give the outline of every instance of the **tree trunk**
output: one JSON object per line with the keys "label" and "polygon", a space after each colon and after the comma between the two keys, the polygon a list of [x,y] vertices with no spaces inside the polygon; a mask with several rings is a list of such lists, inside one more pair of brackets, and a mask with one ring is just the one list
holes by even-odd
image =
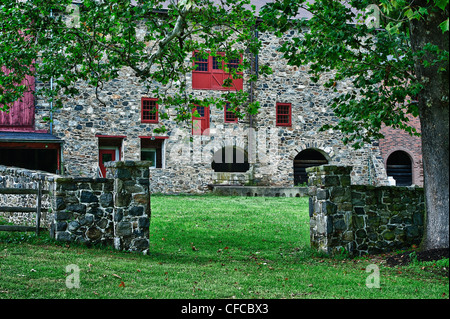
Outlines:
{"label": "tree trunk", "polygon": [[[449,247],[449,82],[448,61],[443,64],[428,67],[424,67],[421,61],[417,61],[415,66],[418,79],[423,83],[424,87],[419,96],[419,114],[421,126],[425,197],[426,201],[426,228],[422,246],[423,250]],[[448,17],[448,5],[445,11],[435,8],[424,19],[410,21],[410,35],[413,52],[422,51],[426,42],[436,45],[442,50],[449,51],[449,32],[442,33],[438,25]],[[414,4],[427,7],[427,0],[416,0]],[[431,62],[436,58],[430,53],[424,58]],[[444,73],[437,70],[441,67],[445,67]]]}

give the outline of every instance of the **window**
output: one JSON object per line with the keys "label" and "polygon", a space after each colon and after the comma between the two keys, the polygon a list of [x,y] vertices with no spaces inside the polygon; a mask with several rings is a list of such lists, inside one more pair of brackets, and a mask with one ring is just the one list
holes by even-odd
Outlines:
{"label": "window", "polygon": [[158,108],[157,99],[153,98],[142,98],[141,101],[141,122],[144,123],[158,123]]}
{"label": "window", "polygon": [[[237,69],[242,62],[242,59],[232,59],[226,63],[221,57],[224,57],[224,53],[219,53],[215,56],[202,56],[198,53],[194,52],[194,66],[195,68],[192,73],[192,89],[219,90],[243,90],[243,78],[232,79],[232,86],[224,86],[225,81],[232,78],[229,69]],[[242,71],[236,74],[242,75]]]}
{"label": "window", "polygon": [[238,119],[233,111],[233,109],[230,103],[228,102],[225,103],[225,109],[224,107],[225,112],[224,116],[225,120],[225,123],[235,123],[239,120]]}
{"label": "window", "polygon": [[98,136],[99,157],[98,165],[99,169],[99,177],[106,177],[106,169],[104,165],[106,162],[113,161],[117,161],[121,160],[121,155],[123,140],[126,136],[114,136],[96,135],[97,138]]}
{"label": "window", "polygon": [[141,151],[141,160],[144,161],[151,161],[151,168],[156,168],[157,159],[156,154],[157,154],[157,150],[154,148],[142,148]]}
{"label": "window", "polygon": [[141,161],[151,161],[152,163],[150,167],[153,168],[164,168],[164,142],[167,137],[163,137],[159,136],[155,137],[144,136],[140,136],[141,142]]}
{"label": "window", "polygon": [[209,116],[210,112],[209,107],[197,106],[192,110],[193,114],[197,111],[200,117],[196,117],[192,116],[192,134],[195,135],[209,135],[210,122],[210,118]]}
{"label": "window", "polygon": [[277,103],[276,106],[276,125],[279,126],[291,126],[291,104],[289,103]]}
{"label": "window", "polygon": [[195,56],[195,61],[194,63],[196,67],[195,70],[197,72],[208,72],[208,58],[203,58]]}

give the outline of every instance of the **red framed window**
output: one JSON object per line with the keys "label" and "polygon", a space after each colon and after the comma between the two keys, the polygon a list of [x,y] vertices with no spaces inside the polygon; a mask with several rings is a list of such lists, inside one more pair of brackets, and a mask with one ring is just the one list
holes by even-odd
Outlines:
{"label": "red framed window", "polygon": [[144,123],[158,123],[158,108],[157,99],[155,98],[142,98],[141,101],[141,122]]}
{"label": "red framed window", "polygon": [[224,113],[224,119],[225,123],[234,123],[238,122],[238,119],[236,115],[232,110],[233,109],[230,103],[229,102],[225,102]]}
{"label": "red framed window", "polygon": [[[232,59],[226,63],[219,57],[223,57],[225,53],[219,53],[215,56],[210,55],[208,56],[201,55],[197,52],[193,52],[194,60],[193,64],[195,68],[192,72],[192,89],[217,90],[243,90],[243,79],[241,78],[233,79],[231,74],[230,69],[237,69],[242,62],[242,59]],[[232,79],[231,85],[232,86],[224,86],[224,84],[227,79]],[[236,74],[243,75],[242,71]]]}
{"label": "red framed window", "polygon": [[279,126],[291,126],[291,104],[289,103],[277,103],[276,106],[276,125]]}
{"label": "red framed window", "polygon": [[192,110],[193,114],[194,114],[196,110],[199,115],[199,117],[194,117],[194,115],[192,115],[192,134],[195,135],[209,135],[210,121],[210,112],[209,107],[197,106]]}
{"label": "red framed window", "polygon": [[99,175],[101,177],[106,177],[106,169],[104,165],[106,162],[113,161],[121,160],[121,157],[123,140],[127,136],[117,136],[99,135],[95,135],[98,139],[98,144],[99,150],[98,154],[99,158],[98,157]]}

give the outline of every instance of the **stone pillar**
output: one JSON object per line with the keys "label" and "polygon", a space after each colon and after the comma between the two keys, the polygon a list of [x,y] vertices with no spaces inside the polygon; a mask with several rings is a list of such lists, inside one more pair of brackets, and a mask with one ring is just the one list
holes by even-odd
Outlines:
{"label": "stone pillar", "polygon": [[309,175],[308,185],[309,199],[310,231],[311,247],[324,252],[330,255],[345,253],[352,255],[354,250],[353,243],[354,237],[352,223],[352,207],[350,182],[351,184],[350,173],[353,167],[342,167],[331,165],[324,165],[322,166],[310,167],[305,170]]}
{"label": "stone pillar", "polygon": [[114,247],[119,250],[133,251],[147,253],[149,246],[149,229],[151,212],[150,203],[150,193],[149,170],[151,162],[147,161],[118,161],[105,163],[107,170],[107,178],[114,178],[114,187],[113,191],[114,197],[114,210],[113,214],[114,228]]}

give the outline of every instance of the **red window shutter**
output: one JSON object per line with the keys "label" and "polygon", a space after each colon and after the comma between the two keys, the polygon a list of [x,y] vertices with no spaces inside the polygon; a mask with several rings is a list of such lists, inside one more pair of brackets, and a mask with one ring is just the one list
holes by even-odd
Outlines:
{"label": "red window shutter", "polygon": [[[232,59],[229,61],[228,62],[226,66],[228,70],[233,69],[237,69],[238,68],[240,63],[242,63],[242,58],[240,59]],[[232,84],[234,85],[229,89],[236,90],[242,90],[243,88],[243,79],[241,78],[237,78],[239,79],[233,79]],[[226,78],[230,78],[231,77],[231,73],[226,73]],[[237,72],[237,75],[242,75],[242,72]]]}
{"label": "red window shutter", "polygon": [[[34,101],[34,97],[33,93],[35,89],[35,80],[33,76],[29,76],[27,75],[25,79],[20,85],[25,85],[29,88],[24,94],[22,98],[13,103],[10,107],[8,113],[0,110],[0,128],[4,129],[8,129],[31,130],[34,128],[35,110]],[[3,67],[0,70],[6,74],[9,74],[10,71]]]}
{"label": "red window shutter", "polygon": [[210,61],[209,57],[205,58],[201,57],[196,57],[197,52],[193,52],[194,59],[193,66],[196,68],[192,72],[192,89],[211,89],[211,73],[209,60]]}
{"label": "red window shutter", "polygon": [[[224,53],[220,52],[213,56],[209,55],[207,59],[202,57],[194,58],[193,66],[195,67],[192,73],[192,89],[219,90],[243,90],[243,79],[234,79],[231,87],[224,87],[224,81],[230,77],[230,73],[227,73],[227,69],[232,68],[237,68],[242,61],[239,59],[234,59],[228,62],[226,66],[222,60],[217,56],[224,56]],[[192,53],[195,57],[196,52]]]}
{"label": "red window shutter", "polygon": [[158,123],[158,108],[157,99],[153,98],[142,98],[141,101],[141,122],[144,123]]}
{"label": "red window shutter", "polygon": [[192,134],[195,135],[209,135],[210,121],[210,112],[209,107],[203,107],[197,106],[197,107],[193,109],[193,114],[197,109],[197,113],[201,116],[197,117],[192,116]]}
{"label": "red window shutter", "polygon": [[279,126],[291,126],[291,116],[292,118],[291,111],[291,104],[289,103],[277,103],[276,106],[276,125]]}
{"label": "red window shutter", "polygon": [[225,73],[224,72],[224,65],[223,60],[219,56],[224,56],[224,54],[222,53],[218,53],[218,56],[211,56],[209,58],[211,62],[211,89],[217,90],[221,90],[224,89],[223,86],[224,77]]}

